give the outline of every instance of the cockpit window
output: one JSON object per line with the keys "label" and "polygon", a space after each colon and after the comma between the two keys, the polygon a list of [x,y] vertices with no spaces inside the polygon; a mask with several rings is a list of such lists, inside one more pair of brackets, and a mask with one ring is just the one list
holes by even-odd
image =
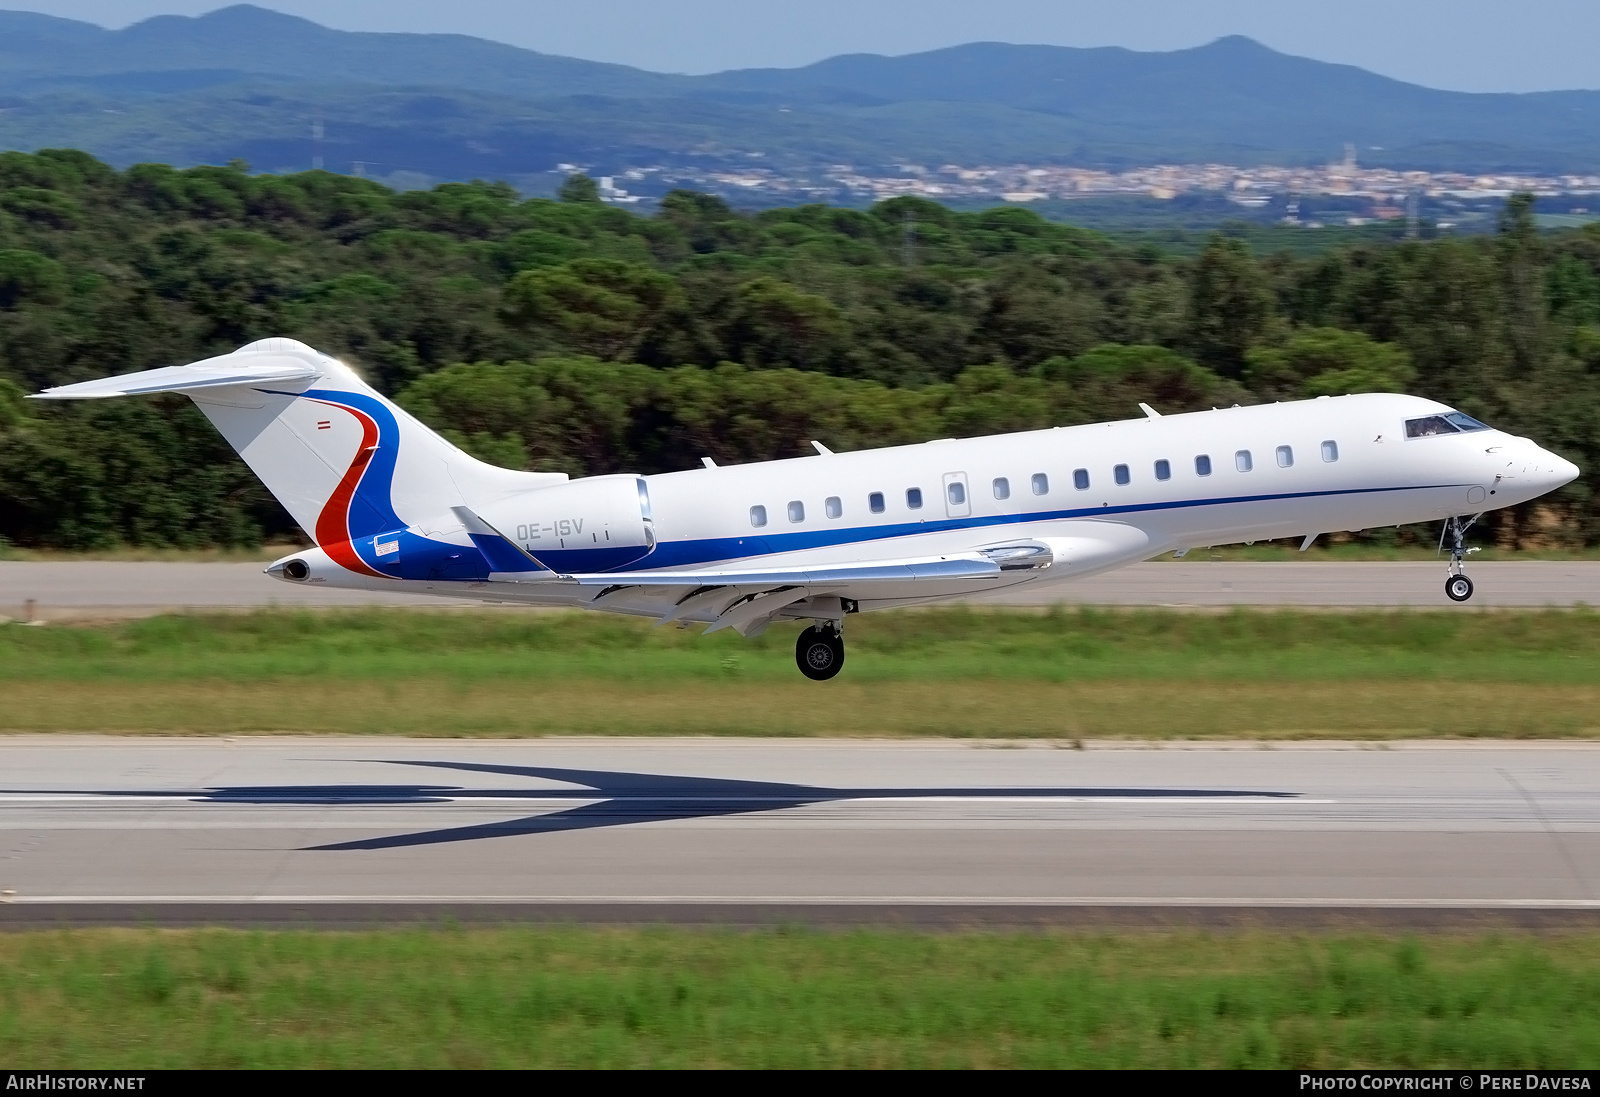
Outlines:
{"label": "cockpit window", "polygon": [[1406,438],[1418,438],[1436,435],[1453,434],[1458,432],[1457,428],[1442,415],[1435,415],[1406,421]]}
{"label": "cockpit window", "polygon": [[1489,426],[1461,412],[1450,412],[1444,416],[1462,432],[1470,432],[1491,429]]}
{"label": "cockpit window", "polygon": [[1459,411],[1439,414],[1406,421],[1406,438],[1415,438],[1491,429],[1488,426]]}

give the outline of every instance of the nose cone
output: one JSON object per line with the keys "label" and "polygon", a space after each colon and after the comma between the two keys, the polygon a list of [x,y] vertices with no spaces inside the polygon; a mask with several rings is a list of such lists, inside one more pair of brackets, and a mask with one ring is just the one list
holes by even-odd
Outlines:
{"label": "nose cone", "polygon": [[1544,449],[1537,449],[1529,463],[1526,474],[1530,481],[1537,485],[1541,493],[1552,491],[1576,479],[1581,471],[1576,464]]}
{"label": "nose cone", "polygon": [[1581,469],[1573,462],[1557,457],[1558,466],[1555,470],[1558,477],[1558,486],[1567,484],[1578,478],[1581,474]]}

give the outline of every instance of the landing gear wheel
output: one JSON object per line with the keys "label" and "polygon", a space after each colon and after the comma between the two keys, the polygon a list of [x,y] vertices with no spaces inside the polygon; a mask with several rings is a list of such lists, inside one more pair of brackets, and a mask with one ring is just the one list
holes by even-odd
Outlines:
{"label": "landing gear wheel", "polygon": [[1450,561],[1445,587],[1446,596],[1456,602],[1464,602],[1471,598],[1475,588],[1472,580],[1464,574],[1464,561],[1467,556],[1478,551],[1476,547],[1465,547],[1465,533],[1481,517],[1481,513],[1463,521],[1461,516],[1454,516],[1447,520],[1440,539],[1440,552],[1444,548],[1447,538],[1451,543]]}
{"label": "landing gear wheel", "polygon": [[818,681],[828,680],[837,675],[844,663],[844,646],[842,638],[835,629],[812,626],[799,635],[796,646],[796,662],[802,673],[810,679]]}

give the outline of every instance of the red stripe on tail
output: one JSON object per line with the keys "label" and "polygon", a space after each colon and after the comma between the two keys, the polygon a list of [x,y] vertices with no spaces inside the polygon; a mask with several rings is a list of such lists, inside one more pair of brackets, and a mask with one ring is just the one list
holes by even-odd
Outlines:
{"label": "red stripe on tail", "polygon": [[349,511],[356,490],[376,450],[379,433],[377,424],[370,416],[356,409],[324,401],[317,401],[348,411],[362,424],[363,436],[358,452],[319,514],[316,525],[315,538],[318,544],[335,563],[355,573],[383,578],[391,578],[362,562],[352,543],[349,528]]}

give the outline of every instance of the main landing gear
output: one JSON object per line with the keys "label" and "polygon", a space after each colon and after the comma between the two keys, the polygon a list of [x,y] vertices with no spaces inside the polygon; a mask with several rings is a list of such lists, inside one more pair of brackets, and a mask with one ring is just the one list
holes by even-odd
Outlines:
{"label": "main landing gear", "polygon": [[1476,547],[1468,548],[1464,546],[1464,536],[1468,529],[1481,517],[1481,513],[1463,521],[1459,516],[1448,519],[1441,535],[1440,545],[1441,551],[1447,538],[1451,539],[1451,557],[1445,585],[1445,594],[1453,601],[1464,602],[1471,598],[1474,591],[1474,584],[1464,571],[1464,557],[1480,550]]}
{"label": "main landing gear", "polygon": [[844,663],[844,646],[841,633],[837,624],[831,621],[814,624],[799,634],[796,646],[796,661],[801,672],[810,679],[820,681],[831,679],[841,670]]}

